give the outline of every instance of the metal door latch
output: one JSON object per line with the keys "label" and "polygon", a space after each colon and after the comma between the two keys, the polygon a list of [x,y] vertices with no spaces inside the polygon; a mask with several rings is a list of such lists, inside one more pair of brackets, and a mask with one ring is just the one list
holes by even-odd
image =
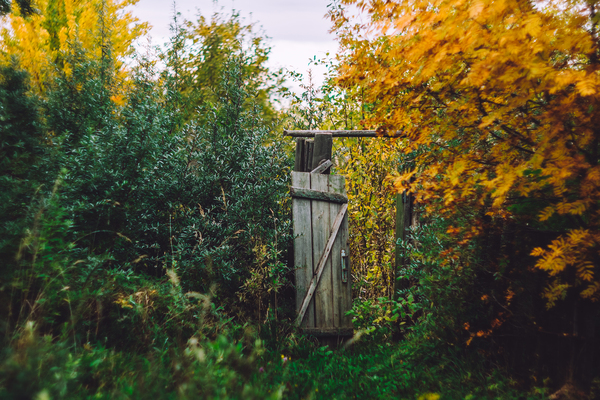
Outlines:
{"label": "metal door latch", "polygon": [[347,283],[348,281],[348,261],[349,257],[346,254],[345,250],[341,250],[341,277],[342,283]]}

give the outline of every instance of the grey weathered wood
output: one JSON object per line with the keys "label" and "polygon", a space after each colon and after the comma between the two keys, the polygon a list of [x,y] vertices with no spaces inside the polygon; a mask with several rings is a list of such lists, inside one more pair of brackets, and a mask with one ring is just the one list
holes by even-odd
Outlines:
{"label": "grey weathered wood", "polygon": [[[291,196],[294,198],[299,198],[317,200],[342,204],[348,202],[348,198],[344,194],[332,193],[321,190],[309,189],[301,188],[292,186],[290,189]],[[318,174],[313,174],[314,176],[318,176]]]}
{"label": "grey weathered wood", "polygon": [[[345,292],[343,287],[348,285],[341,282],[341,249],[348,250],[345,242],[342,237],[344,234],[344,229],[340,229],[332,247],[331,256],[331,273],[332,295],[331,304],[332,310],[333,326],[337,328],[342,327],[342,316],[344,313],[342,309],[342,297]],[[342,195],[345,193],[345,178],[340,175],[333,175],[329,177],[329,192]],[[330,215],[337,215],[341,208],[341,204],[329,203]]]}
{"label": "grey weathered wood", "polygon": [[[317,272],[321,268],[315,289],[317,289],[314,294],[315,314],[315,327],[333,327],[333,313],[331,301],[332,294],[331,271],[331,259],[329,256],[335,237],[332,238],[331,232],[332,222],[335,217],[330,215],[329,202],[321,201],[312,201],[313,257],[313,263]],[[328,193],[329,187],[329,176],[318,174],[311,174],[311,189]]]}
{"label": "grey weathered wood", "polygon": [[[313,265],[312,244],[312,235],[311,200],[300,198],[295,198],[292,205],[293,219],[294,247],[294,260],[296,283],[296,308],[299,310],[309,288],[311,279],[314,273]],[[292,172],[292,185],[305,188],[310,188],[310,174],[303,172]],[[306,316],[301,327],[314,327],[314,303],[308,308],[308,303],[305,310]]]}
{"label": "grey weathered wood", "polygon": [[317,167],[311,171],[309,171],[313,174],[318,174],[322,173],[326,170],[330,168],[333,164],[331,161],[332,160],[327,160],[323,162]]}
{"label": "grey weathered wood", "polygon": [[304,167],[304,172],[308,172],[311,170],[311,166],[314,148],[314,141],[312,140],[308,140],[305,142]]}
{"label": "grey weathered wood", "polygon": [[325,268],[328,257],[343,221],[347,210],[347,204],[343,204],[334,221],[329,238],[320,258],[314,275],[311,281],[300,308],[296,323],[298,326],[302,323],[306,312]]}
{"label": "grey weathered wood", "polygon": [[[341,282],[341,252],[343,248],[349,256],[347,203],[323,201],[321,197],[330,198],[342,198],[347,201],[345,194],[345,181],[343,176],[295,172],[292,175],[292,193],[301,192],[309,193],[312,198],[317,191],[319,199],[309,199],[293,196],[295,246],[294,251],[296,270],[298,316],[295,322],[305,333],[318,336],[350,336],[353,330],[351,320],[344,315],[352,307],[351,288],[351,273],[347,284]],[[296,221],[301,204],[310,201],[310,209],[305,211],[308,216],[303,219],[305,226],[310,223],[310,236],[312,241],[310,249],[305,236],[299,231],[301,223]],[[312,274],[309,268],[301,268],[300,262],[307,264],[306,257],[312,257]],[[313,319],[309,320],[312,311]]]}
{"label": "grey weathered wood", "polygon": [[301,172],[305,172],[306,170],[304,162],[306,158],[305,155],[306,147],[305,145],[306,139],[302,138],[297,138],[296,141],[295,162],[294,171]]}
{"label": "grey weathered wood", "polygon": [[345,228],[340,233],[339,238],[346,250],[348,274],[347,275],[347,283],[343,284],[340,293],[342,298],[340,306],[341,306],[341,327],[353,328],[352,318],[345,313],[352,309],[352,262],[351,264],[352,256],[349,244],[349,228],[348,230],[349,222],[348,223],[349,216],[347,212],[341,225]]}
{"label": "grey weathered wood", "polygon": [[397,131],[385,133],[380,133],[378,134],[376,130],[284,130],[284,136],[297,137],[315,137],[316,134],[321,133],[328,133],[332,135],[332,137],[392,137],[396,138],[404,136],[402,131]]}
{"label": "grey weathered wood", "polygon": [[[314,148],[312,157],[312,161],[310,165],[310,170],[314,170],[319,166],[321,162],[332,159],[332,143],[333,145],[332,137],[330,133],[324,133],[320,132],[315,134],[314,143]],[[322,173],[329,174],[329,170],[327,170]]]}

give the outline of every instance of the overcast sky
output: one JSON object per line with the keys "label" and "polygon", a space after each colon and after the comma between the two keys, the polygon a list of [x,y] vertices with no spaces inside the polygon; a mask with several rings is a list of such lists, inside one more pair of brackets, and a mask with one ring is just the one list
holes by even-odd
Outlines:
{"label": "overcast sky", "polygon": [[[329,34],[330,22],[324,17],[330,0],[222,0],[218,2],[211,0],[176,0],[177,9],[187,20],[195,20],[199,12],[207,17],[221,10],[228,14],[234,9],[238,10],[246,23],[254,22],[261,26],[266,36],[270,37],[271,52],[269,66],[276,68],[284,67],[305,75],[310,67],[313,71],[313,77],[318,85],[323,81],[324,67],[309,66],[309,59],[314,57],[324,57],[327,51],[334,55],[338,47],[333,34]],[[163,44],[169,36],[169,26],[173,13],[173,2],[168,0],[140,0],[133,8],[133,13],[141,21],[148,21],[153,27],[150,33],[153,44]],[[297,85],[289,84],[297,89]]]}

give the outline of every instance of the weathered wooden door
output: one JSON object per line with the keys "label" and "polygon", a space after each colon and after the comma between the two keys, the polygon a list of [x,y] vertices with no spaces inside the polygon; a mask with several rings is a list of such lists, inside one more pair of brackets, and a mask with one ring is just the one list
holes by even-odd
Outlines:
{"label": "weathered wooden door", "polygon": [[352,336],[352,326],[351,319],[345,315],[352,305],[350,264],[349,259],[347,201],[345,190],[345,180],[343,176],[304,172],[292,172],[293,221],[294,237],[294,260],[296,276],[296,308],[298,312],[297,324],[302,327],[304,332],[318,336]]}

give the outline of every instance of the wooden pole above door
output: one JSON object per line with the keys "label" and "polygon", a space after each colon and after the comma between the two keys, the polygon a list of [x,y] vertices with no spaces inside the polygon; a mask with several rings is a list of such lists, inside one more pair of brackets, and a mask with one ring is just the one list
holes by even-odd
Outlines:
{"label": "wooden pole above door", "polygon": [[284,130],[284,136],[301,138],[314,137],[318,134],[329,134],[333,137],[363,137],[398,138],[403,137],[403,131],[387,132],[383,132],[375,130]]}

